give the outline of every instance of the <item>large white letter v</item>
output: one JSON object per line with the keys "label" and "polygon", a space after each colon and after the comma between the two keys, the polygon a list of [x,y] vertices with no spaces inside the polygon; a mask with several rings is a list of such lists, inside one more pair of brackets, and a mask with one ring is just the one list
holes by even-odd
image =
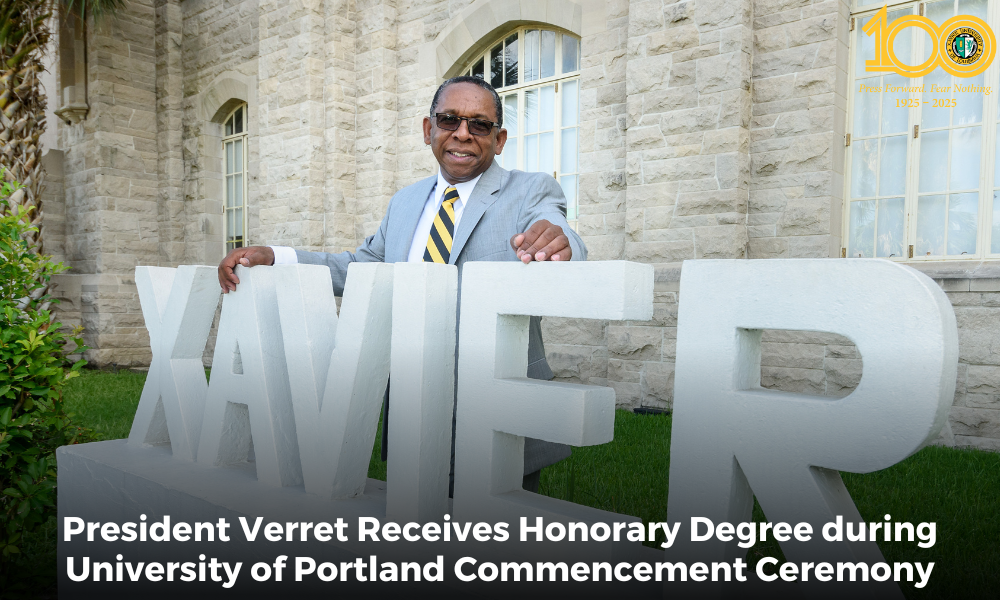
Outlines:
{"label": "large white letter v", "polygon": [[350,497],[363,493],[381,405],[387,384],[392,316],[393,265],[378,263],[353,263],[349,268],[340,317],[338,321],[329,268],[317,265],[284,266],[276,270],[276,291],[304,483],[308,492],[334,498]]}

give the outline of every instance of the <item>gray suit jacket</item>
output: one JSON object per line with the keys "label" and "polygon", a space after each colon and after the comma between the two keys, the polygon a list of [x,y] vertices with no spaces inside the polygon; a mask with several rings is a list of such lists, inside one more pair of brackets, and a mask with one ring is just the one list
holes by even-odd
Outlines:
{"label": "gray suit jacket", "polygon": [[[518,261],[516,254],[510,245],[511,237],[528,229],[534,222],[544,219],[562,227],[570,242],[573,260],[586,260],[586,246],[566,222],[566,201],[560,185],[547,174],[505,170],[494,162],[477,183],[465,207],[455,235],[449,263],[459,266],[459,285],[464,262],[472,261]],[[336,296],[342,295],[348,266],[352,262],[403,262],[407,260],[415,228],[437,179],[435,175],[402,189],[393,197],[377,232],[367,238],[355,252],[344,252],[336,254],[296,251],[298,263],[327,265],[330,269]],[[530,321],[527,377],[550,380],[554,376],[546,362],[539,317],[533,317]],[[525,474],[569,456],[569,447],[528,439],[525,446]]]}

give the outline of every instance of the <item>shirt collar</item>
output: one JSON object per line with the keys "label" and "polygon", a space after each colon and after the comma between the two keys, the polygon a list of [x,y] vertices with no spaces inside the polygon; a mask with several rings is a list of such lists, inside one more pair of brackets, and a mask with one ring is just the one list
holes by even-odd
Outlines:
{"label": "shirt collar", "polygon": [[459,195],[459,200],[456,204],[460,202],[462,206],[467,203],[476,185],[482,176],[482,174],[469,181],[453,184],[446,182],[439,168],[436,187],[434,194],[435,201],[439,203],[445,191],[449,187],[455,187]]}

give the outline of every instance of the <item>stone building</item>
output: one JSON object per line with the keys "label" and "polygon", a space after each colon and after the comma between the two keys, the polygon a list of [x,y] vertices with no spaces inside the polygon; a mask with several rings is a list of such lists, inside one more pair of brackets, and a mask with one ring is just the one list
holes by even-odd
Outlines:
{"label": "stone building", "polygon": [[[861,31],[880,7],[869,0],[330,0],[131,0],[125,14],[100,26],[63,18],[53,59],[52,108],[45,248],[73,269],[59,281],[67,320],[83,322],[93,364],[143,365],[150,355],[132,274],[136,265],[216,264],[234,244],[283,244],[310,250],[350,250],[376,228],[393,192],[434,172],[436,165],[418,133],[435,87],[447,77],[462,73],[481,74],[500,86],[513,143],[498,160],[507,167],[554,172],[568,195],[570,216],[595,260],[627,259],[656,266],[655,318],[644,323],[547,320],[544,331],[550,360],[560,378],[614,387],[621,406],[668,408],[671,404],[679,275],[683,260],[879,256],[903,261],[936,279],[952,299],[960,329],[961,365],[951,422],[942,442],[1000,450],[1000,205],[994,210],[997,103],[993,94],[950,91],[924,97],[958,101],[955,108],[900,107],[898,99],[921,98],[919,92],[859,91],[861,83],[885,90],[912,80],[865,72],[863,60],[875,57],[874,42]],[[798,332],[766,332],[761,381],[768,387],[829,396],[845,396],[861,378],[862,360],[848,339]],[[939,23],[958,12],[997,21],[984,0],[941,0],[932,3],[894,2],[889,17],[919,13]],[[931,52],[922,30],[908,29],[895,41],[899,56]],[[969,82],[996,90],[1000,62]],[[948,83],[952,76],[938,72],[923,79]]]}

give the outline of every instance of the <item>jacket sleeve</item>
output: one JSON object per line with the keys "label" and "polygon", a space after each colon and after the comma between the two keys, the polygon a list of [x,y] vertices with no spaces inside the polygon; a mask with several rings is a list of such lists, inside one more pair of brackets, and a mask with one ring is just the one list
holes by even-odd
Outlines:
{"label": "jacket sleeve", "polygon": [[353,262],[384,262],[385,256],[385,242],[389,219],[391,213],[392,201],[376,233],[366,238],[362,244],[353,252],[347,251],[339,253],[311,252],[296,250],[297,261],[301,264],[314,264],[325,265],[330,269],[334,292],[336,296],[342,296],[346,280],[349,265]]}
{"label": "jacket sleeve", "polygon": [[532,173],[519,175],[531,177],[526,186],[529,192],[525,198],[525,206],[522,212],[521,231],[526,231],[536,222],[543,219],[561,227],[568,238],[572,253],[571,261],[587,261],[587,250],[585,244],[576,232],[570,227],[566,218],[566,199],[561,187],[555,179],[548,175],[539,173]]}

